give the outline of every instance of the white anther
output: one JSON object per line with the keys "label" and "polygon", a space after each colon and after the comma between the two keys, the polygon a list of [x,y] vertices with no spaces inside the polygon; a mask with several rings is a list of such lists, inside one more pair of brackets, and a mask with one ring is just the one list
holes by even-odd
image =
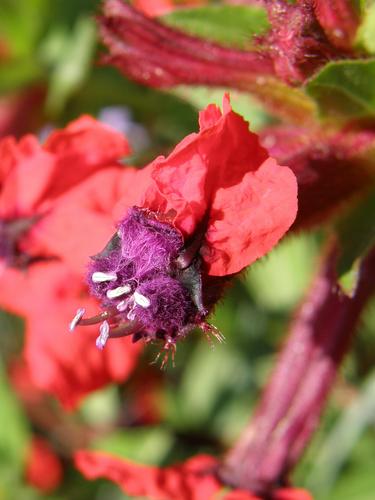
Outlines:
{"label": "white anther", "polygon": [[85,313],[85,308],[79,308],[76,314],[70,323],[69,327],[69,331],[72,332],[73,332],[75,328]]}
{"label": "white anther", "polygon": [[127,320],[128,319],[131,321],[135,320],[135,316],[136,318],[135,314],[134,309],[132,309],[128,312],[127,316]]}
{"label": "white anther", "polygon": [[151,303],[149,299],[145,296],[136,291],[135,291],[133,296],[134,298],[135,303],[144,308],[146,308],[150,307]]}
{"label": "white anther", "polygon": [[125,311],[128,305],[128,300],[123,300],[117,304],[116,309],[120,312],[121,312]]}
{"label": "white anther", "polygon": [[97,337],[96,342],[96,347],[101,350],[104,348],[109,337],[109,332],[110,328],[109,327],[109,323],[105,320],[100,326],[100,335]]}
{"label": "white anther", "polygon": [[107,298],[112,299],[116,298],[122,295],[127,294],[131,292],[131,286],[129,285],[123,285],[125,286],[116,287],[118,288],[108,290],[106,293]]}
{"label": "white anther", "polygon": [[94,272],[91,278],[94,283],[98,283],[110,281],[115,281],[117,278],[117,274],[114,272]]}

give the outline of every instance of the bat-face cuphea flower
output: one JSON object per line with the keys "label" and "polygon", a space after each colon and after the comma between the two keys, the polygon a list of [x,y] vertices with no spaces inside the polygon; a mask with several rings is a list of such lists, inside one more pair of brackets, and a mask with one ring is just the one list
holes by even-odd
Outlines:
{"label": "bat-face cuphea flower", "polygon": [[257,136],[249,131],[247,122],[231,109],[228,96],[224,96],[223,111],[213,105],[208,106],[200,115],[200,131],[185,138],[168,157],[160,157],[131,177],[137,196],[131,195],[120,202],[125,215],[117,225],[117,231],[102,251],[92,258],[88,271],[88,281],[91,292],[101,303],[102,313],[90,318],[84,318],[85,308],[79,309],[70,325],[71,331],[78,325],[100,324],[96,345],[102,349],[109,338],[132,335],[134,342],[143,338],[146,342],[161,341],[165,352],[164,363],[170,352],[174,353],[177,341],[197,327],[221,340],[221,336],[206,320],[230,278],[270,250],[286,232],[295,219],[297,210],[297,183],[293,172],[287,167],[280,166],[259,143]]}

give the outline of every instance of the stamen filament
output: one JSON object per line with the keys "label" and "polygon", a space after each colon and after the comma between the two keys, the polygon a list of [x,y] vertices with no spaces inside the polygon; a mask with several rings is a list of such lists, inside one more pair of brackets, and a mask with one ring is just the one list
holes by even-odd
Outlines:
{"label": "stamen filament", "polygon": [[111,328],[109,332],[109,338],[115,338],[127,336],[132,335],[135,333],[139,332],[142,327],[141,323],[137,321],[132,321],[127,323],[123,323],[114,328]]}
{"label": "stamen filament", "polygon": [[80,325],[80,326],[84,326],[93,325],[102,322],[102,321],[107,319],[112,316],[114,315],[108,311],[104,311],[98,315],[91,317],[92,318],[81,319],[76,323]]}

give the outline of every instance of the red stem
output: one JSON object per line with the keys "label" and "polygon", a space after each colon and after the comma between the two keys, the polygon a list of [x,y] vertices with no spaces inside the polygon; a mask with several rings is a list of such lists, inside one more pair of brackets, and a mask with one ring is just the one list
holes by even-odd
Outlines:
{"label": "red stem", "polygon": [[105,59],[108,63],[114,64],[129,76],[142,83],[156,87],[167,87],[182,83],[190,83],[212,85],[222,85],[245,89],[248,83],[254,82],[259,76],[274,76],[273,62],[267,54],[259,50],[248,51],[231,49],[223,47],[218,44],[184,34],[178,30],[170,28],[155,20],[149,18],[127,4],[119,0],[106,0],[103,5],[104,16],[99,19],[100,31],[103,42],[108,46],[110,53]]}
{"label": "red stem", "polygon": [[341,49],[351,49],[355,38],[356,32],[360,24],[360,18],[359,14],[355,8],[352,1],[348,0],[315,0],[312,3],[318,20],[332,44]]}
{"label": "red stem", "polygon": [[310,439],[317,425],[340,364],[345,354],[349,350],[354,331],[361,313],[368,300],[375,290],[375,249],[370,253],[361,266],[357,287],[354,296],[350,298],[342,294],[336,283],[335,271],[337,258],[336,248],[332,248],[324,261],[321,271],[314,283],[306,300],[300,309],[292,325],[289,337],[281,353],[276,367],[254,417],[245,433],[229,454],[221,471],[221,475],[225,482],[231,485],[264,495],[269,493],[278,485],[285,484],[288,473],[299,459]]}

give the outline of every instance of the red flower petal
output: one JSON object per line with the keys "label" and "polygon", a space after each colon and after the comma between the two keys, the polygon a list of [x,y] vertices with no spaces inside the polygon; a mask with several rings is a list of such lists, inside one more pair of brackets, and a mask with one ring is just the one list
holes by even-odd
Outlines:
{"label": "red flower petal", "polygon": [[35,212],[37,206],[41,201],[45,192],[46,186],[49,184],[54,172],[54,160],[52,155],[42,149],[35,137],[31,135],[27,135],[21,139],[18,144],[13,138],[6,138],[0,141],[0,173],[1,177],[0,208],[0,217],[8,218],[20,215],[29,215]]}
{"label": "red flower petal", "polygon": [[75,454],[75,465],[87,479],[96,479],[102,477],[113,481],[119,485],[126,494],[134,496],[146,496],[155,500],[209,500],[221,489],[221,485],[214,475],[215,468],[217,464],[216,460],[212,457],[204,455],[199,455],[180,465],[162,468],[140,465],[100,452],[80,451]]}
{"label": "red flower petal", "polygon": [[117,164],[118,160],[130,154],[130,148],[124,136],[107,125],[101,123],[89,116],[83,116],[68,125],[65,129],[56,131],[51,134],[44,145],[44,149],[54,155],[56,160],[53,183],[49,187],[49,197],[60,195],[67,187],[71,187],[98,169],[111,164]]}
{"label": "red flower petal", "polygon": [[[206,238],[202,252],[209,275],[223,275],[236,273],[272,248],[293,222],[297,208],[296,181],[289,168],[278,166],[268,158],[266,150],[260,146],[257,136],[249,131],[247,122],[231,110],[228,96],[225,96],[223,113],[215,106],[210,106],[200,114],[200,133],[187,136],[167,158],[159,157],[144,170],[107,168],[128,151],[126,142],[120,135],[86,116],[69,125],[65,130],[54,133],[42,149],[31,136],[26,138],[18,146],[9,142],[3,143],[5,180],[0,199],[0,213],[5,217],[11,210],[17,214],[35,210],[37,205],[59,195],[59,200],[54,199],[54,206],[23,240],[22,249],[32,255],[50,255],[64,257],[80,272],[87,256],[96,252],[110,236],[113,216],[121,218],[129,206],[136,204],[167,213],[171,209],[176,212],[175,224],[188,238],[202,228],[202,221],[206,224]],[[102,166],[107,166],[106,171],[93,176],[82,184],[83,178]],[[80,180],[82,185],[73,188]],[[240,216],[242,224],[236,224]]]}
{"label": "red flower petal", "polygon": [[52,449],[47,441],[41,438],[35,438],[32,440],[31,447],[27,460],[26,469],[25,473],[27,482],[42,492],[47,493],[51,492],[57,488],[62,481],[63,471],[61,461]]}
{"label": "red flower petal", "polygon": [[[75,465],[86,478],[91,479],[105,478],[114,482],[127,494],[133,496],[143,496],[155,500],[214,500],[221,491],[223,487],[215,475],[218,464],[215,458],[207,455],[198,455],[179,465],[161,468],[136,464],[103,452],[82,450],[75,453]],[[290,488],[280,488],[271,495],[272,500],[312,500],[311,496],[306,490]],[[262,500],[256,495],[247,491],[236,489],[224,495],[222,500]]]}
{"label": "red flower petal", "polygon": [[155,17],[164,15],[177,9],[189,6],[198,6],[207,3],[205,0],[176,0],[178,1],[170,0],[134,0],[133,4],[138,10],[151,17]]}
{"label": "red flower petal", "polygon": [[114,232],[115,224],[126,212],[129,207],[138,203],[149,182],[148,172],[145,168],[141,171],[128,167],[123,169],[109,168],[94,174],[59,198],[56,202],[52,211],[46,214],[33,228],[24,240],[23,248],[31,255],[48,255],[59,256],[73,269],[80,273],[84,272],[87,266],[88,257],[95,254],[103,248]]}
{"label": "red flower petal", "polygon": [[297,187],[295,178],[290,169],[278,166],[275,160],[270,158],[255,172],[250,172],[245,175],[239,185],[218,191],[211,210],[223,215],[209,226],[206,237],[206,241],[202,250],[202,255],[210,267],[210,275],[222,275],[229,274],[239,271],[267,253],[287,231],[294,220],[297,209]]}
{"label": "red flower petal", "polygon": [[170,12],[174,10],[173,0],[135,0],[134,4],[136,8],[148,16],[153,17],[161,16]]}
{"label": "red flower petal", "polygon": [[18,144],[13,138],[5,138],[0,143],[0,216],[5,217],[28,215],[36,211],[41,204],[58,196],[78,183],[97,170],[114,164],[118,165],[118,160],[129,153],[129,147],[125,138],[114,130],[87,116],[85,116],[73,122],[65,129],[54,132],[47,140],[44,146],[40,146],[36,138],[30,135],[23,137]]}
{"label": "red flower petal", "polygon": [[146,193],[144,205],[154,210],[176,210],[175,225],[186,235],[191,236],[205,218],[207,220],[206,238],[202,254],[211,275],[224,275],[238,272],[271,249],[283,235],[294,221],[297,210],[297,188],[295,176],[288,168],[278,166],[274,160],[268,159],[267,151],[260,146],[257,136],[249,131],[247,122],[230,109],[229,100],[225,97],[223,115],[215,106],[209,106],[200,116],[201,130],[199,134],[192,134],[184,139],[167,158],[157,158],[150,166],[155,184]]}

